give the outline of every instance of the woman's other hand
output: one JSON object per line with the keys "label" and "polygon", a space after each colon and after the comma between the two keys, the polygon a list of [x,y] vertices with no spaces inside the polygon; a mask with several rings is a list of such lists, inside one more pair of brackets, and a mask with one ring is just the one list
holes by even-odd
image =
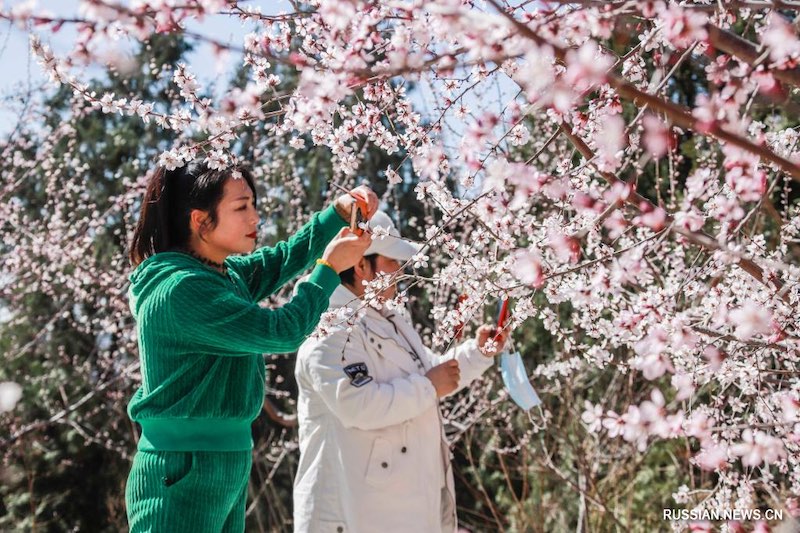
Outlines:
{"label": "woman's other hand", "polygon": [[371,218],[377,210],[379,202],[376,194],[368,186],[362,185],[351,190],[350,194],[343,194],[336,199],[334,204],[338,214],[346,221],[350,220],[351,207],[356,201],[353,195],[363,198],[367,202],[368,212],[364,214],[367,220]]}
{"label": "woman's other hand", "polygon": [[343,228],[339,233],[327,246],[321,258],[330,263],[336,272],[340,273],[356,265],[370,245],[372,241],[370,232],[363,232],[361,236],[356,235],[348,228]]}

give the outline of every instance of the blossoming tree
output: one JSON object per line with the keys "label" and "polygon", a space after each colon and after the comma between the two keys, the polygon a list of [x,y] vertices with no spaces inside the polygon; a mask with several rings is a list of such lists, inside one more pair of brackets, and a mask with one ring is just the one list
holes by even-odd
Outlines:
{"label": "blossoming tree", "polygon": [[[395,204],[397,188],[413,187],[426,215],[412,224],[426,246],[410,263],[409,283],[424,288],[435,326],[428,331],[432,344],[442,347],[453,341],[463,324],[476,323],[498,299],[511,299],[513,311],[507,327],[524,352],[547,409],[531,426],[492,379],[447,405],[454,442],[483,431],[493,439],[492,454],[527,457],[572,486],[580,526],[607,522],[631,526],[619,500],[597,489],[615,463],[634,461],[666,443],[677,444],[674,504],[703,508],[769,507],[796,514],[800,508],[800,354],[797,184],[800,178],[796,92],[800,84],[797,3],[786,1],[615,1],[322,0],[287,4],[285,13],[267,14],[245,2],[222,0],[138,1],[83,0],[75,17],[55,16],[29,2],[6,8],[0,15],[30,30],[32,50],[55,85],[68,88],[79,112],[127,115],[169,132],[174,144],[162,147],[157,164],[173,169],[199,157],[219,168],[247,158],[269,193],[301,192],[308,174],[286,170],[287,153],[325,148],[333,157],[328,181],[349,187],[361,177],[368,146],[401,158],[369,179],[380,183],[387,205]],[[121,62],[110,50],[120,37],[143,42],[160,33],[172,33],[241,55],[247,82],[216,100],[205,97],[191,64],[163,70],[176,92],[168,106],[136,94],[95,93],[80,77],[83,64]],[[89,327],[99,334],[110,326],[131,345],[132,334],[114,272],[93,272],[100,282],[82,289],[84,262],[104,213],[81,213],[87,230],[78,236],[61,227],[52,234],[18,235],[15,224],[3,225],[3,244],[22,258],[44,253],[51,267],[27,273],[30,264],[9,256],[2,265],[9,280],[70,289],[78,300],[98,302],[104,289],[113,294],[107,319]],[[63,134],[81,144],[77,133],[56,130],[26,160],[13,137],[2,146],[5,160],[3,219],[21,221],[22,208],[12,194],[21,172],[50,160],[53,143]],[[241,19],[243,37],[233,45],[203,34],[203,21],[215,15]],[[593,442],[570,467],[554,465],[553,434]],[[132,215],[150,167],[139,165],[116,200],[116,212]],[[71,53],[58,55],[47,45],[48,35],[68,24],[78,28]],[[524,527],[526,488],[516,487],[507,472],[518,527]],[[81,175],[67,160],[43,187],[56,198],[60,180]],[[547,336],[549,352],[535,357],[534,327]],[[75,239],[82,244],[47,257],[56,239]],[[510,525],[489,503],[496,525]],[[321,328],[350,317],[326,316]],[[406,305],[411,290],[387,305]]]}

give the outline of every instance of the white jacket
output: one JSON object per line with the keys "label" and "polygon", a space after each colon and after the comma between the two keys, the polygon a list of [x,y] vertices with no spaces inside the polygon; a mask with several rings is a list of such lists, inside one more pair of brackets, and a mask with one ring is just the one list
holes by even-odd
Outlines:
{"label": "white jacket", "polygon": [[[424,346],[420,337],[407,319],[397,313],[370,308],[349,333],[344,327],[337,327],[325,338],[307,340],[299,350],[295,372],[299,389],[298,412],[301,457],[294,488],[294,532],[382,532],[454,532],[456,528],[454,491],[449,449],[445,441],[435,388],[424,375],[431,367],[455,356],[459,360],[462,387],[481,375],[492,363],[492,359],[480,353],[474,340],[467,341],[442,356],[436,356]],[[331,297],[330,308],[349,307],[358,308],[363,302],[341,285]]]}

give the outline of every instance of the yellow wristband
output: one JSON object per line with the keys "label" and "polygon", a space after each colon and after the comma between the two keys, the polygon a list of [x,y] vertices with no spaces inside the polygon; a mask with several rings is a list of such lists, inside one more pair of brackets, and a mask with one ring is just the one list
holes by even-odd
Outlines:
{"label": "yellow wristband", "polygon": [[319,259],[315,260],[318,265],[323,265],[328,267],[332,270],[338,275],[338,273],[331,263],[324,259]]}

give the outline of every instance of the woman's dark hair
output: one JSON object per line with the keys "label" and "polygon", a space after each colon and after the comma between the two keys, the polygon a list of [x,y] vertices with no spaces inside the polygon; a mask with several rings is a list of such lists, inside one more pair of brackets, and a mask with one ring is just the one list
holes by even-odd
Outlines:
{"label": "woman's dark hair", "polygon": [[[355,266],[348,269],[339,273],[340,280],[342,284],[353,285],[355,281]],[[368,260],[374,272],[376,266],[376,262],[378,254],[370,254],[363,257]]]}
{"label": "woman's dark hair", "polygon": [[129,251],[129,260],[134,267],[149,257],[157,253],[188,246],[191,233],[190,226],[190,214],[193,209],[198,209],[209,213],[209,229],[216,227],[218,220],[217,208],[223,196],[225,180],[239,173],[247,182],[256,200],[256,189],[251,173],[244,167],[230,167],[223,170],[210,169],[199,159],[180,168],[169,170],[159,166],[150,179],[143,199],[138,222],[134,232]]}

